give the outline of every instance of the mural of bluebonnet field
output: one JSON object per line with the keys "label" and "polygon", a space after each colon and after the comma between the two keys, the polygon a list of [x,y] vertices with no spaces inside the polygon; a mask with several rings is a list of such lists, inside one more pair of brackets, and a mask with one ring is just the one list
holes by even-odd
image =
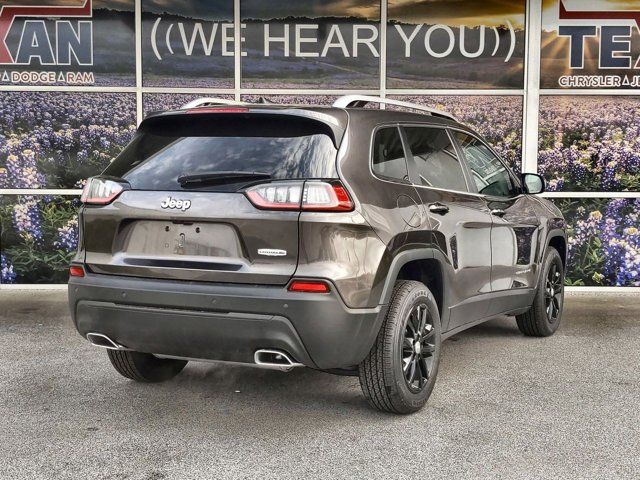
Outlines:
{"label": "mural of bluebonnet field", "polygon": [[0,199],[0,248],[1,263],[0,282],[7,284],[14,283],[66,283],[69,263],[75,252],[78,242],[78,230],[77,211],[80,205],[79,198],[74,196],[61,196],[3,195]]}
{"label": "mural of bluebonnet field", "polygon": [[556,204],[564,213],[569,225],[569,267],[567,277],[567,284],[577,286],[640,286],[640,199],[574,199],[557,200]]}
{"label": "mural of bluebonnet field", "polygon": [[[234,0],[172,2],[141,0],[141,87],[136,86],[134,0],[42,0],[42,5],[90,9],[90,17],[45,17],[31,24],[26,40],[22,38],[26,18],[15,18],[5,44],[17,64],[3,63],[0,44],[0,230],[0,284],[65,283],[66,268],[76,246],[78,195],[87,177],[100,173],[130,139],[136,128],[137,93],[142,93],[142,113],[177,108],[198,97],[212,96],[246,101],[322,105],[333,103],[340,90],[364,90],[449,111],[484,136],[517,173],[522,169],[524,83],[526,32],[526,0],[475,2],[471,0],[449,1],[389,0],[387,13],[386,90],[380,90],[381,3],[376,0],[240,1],[241,35],[240,72],[234,71]],[[569,286],[639,286],[640,198],[612,198],[612,192],[640,192],[640,95],[620,95],[612,88],[609,94],[557,95],[545,90],[540,98],[538,150],[538,171],[544,175],[570,226]],[[568,37],[560,35],[559,0],[544,0],[542,43],[542,62],[542,88],[558,89],[560,78],[586,73],[570,66]],[[588,74],[601,73],[595,65],[601,46],[601,24],[596,35],[584,40],[584,55]],[[621,3],[640,5],[640,1],[589,0],[600,11]],[[58,74],[93,74],[92,81],[68,82]],[[423,89],[464,89],[464,94],[429,95]],[[630,20],[633,59],[637,57],[640,36]],[[564,6],[579,16],[583,1],[567,0]],[[41,91],[12,90],[11,85],[37,85]],[[630,76],[638,71],[633,61],[630,69],[610,71]],[[83,85],[83,91],[61,91],[60,86]],[[595,192],[600,198],[574,198],[582,192]],[[14,5],[38,4],[39,0],[13,0]],[[74,189],[75,195],[55,195],[57,189]],[[56,74],[55,81],[41,81],[49,70]],[[13,75],[22,71],[28,76],[14,83]],[[493,95],[473,94],[478,89],[492,90]],[[240,90],[234,90],[235,75],[240,75]],[[86,22],[92,22],[90,38],[85,35]]]}
{"label": "mural of bluebonnet field", "polygon": [[540,115],[538,169],[548,180],[548,189],[552,191],[640,191],[640,97],[626,96],[542,96],[540,104]]}
{"label": "mural of bluebonnet field", "polygon": [[32,92],[0,92],[0,188],[66,188],[81,188],[86,178],[102,170],[130,139],[135,130],[136,99],[134,94],[100,93]]}

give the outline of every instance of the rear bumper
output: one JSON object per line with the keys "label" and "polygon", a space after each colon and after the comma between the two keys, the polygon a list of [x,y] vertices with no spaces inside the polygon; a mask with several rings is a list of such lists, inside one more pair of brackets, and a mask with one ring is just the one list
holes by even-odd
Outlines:
{"label": "rear bumper", "polygon": [[344,368],[356,365],[364,359],[373,344],[381,322],[380,308],[370,309],[351,309],[346,307],[334,288],[329,294],[289,293],[284,287],[228,284],[215,284],[135,278],[87,273],[83,278],[71,277],[68,289],[71,314],[78,332],[84,337],[90,332],[101,333],[127,348],[142,352],[202,359],[253,363],[254,351],[263,348],[284,350],[297,361],[309,367],[323,369]]}

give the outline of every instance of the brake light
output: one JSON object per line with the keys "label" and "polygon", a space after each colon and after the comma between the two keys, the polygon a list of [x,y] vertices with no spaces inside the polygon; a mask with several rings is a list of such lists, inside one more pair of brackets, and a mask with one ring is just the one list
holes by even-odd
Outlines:
{"label": "brake light", "polygon": [[302,204],[302,210],[325,211],[349,211],[353,210],[353,204],[348,194],[343,186],[337,183],[332,184],[324,182],[305,182],[305,189]]}
{"label": "brake light", "polygon": [[98,177],[94,177],[89,179],[82,192],[81,200],[84,204],[105,205],[110,203],[125,189],[125,185],[115,181]]}
{"label": "brake light", "polygon": [[187,110],[186,113],[190,114],[207,113],[245,113],[249,112],[249,108],[237,107],[200,107]]}
{"label": "brake light", "polygon": [[346,190],[341,184],[316,181],[299,182],[279,182],[257,185],[246,190],[246,194],[249,199],[257,208],[273,210],[292,210],[334,212],[339,211],[352,211],[354,206]]}
{"label": "brake light", "polygon": [[69,275],[72,277],[84,277],[85,273],[83,267],[81,266],[75,265],[71,265],[69,269]]}
{"label": "brake light", "polygon": [[321,281],[299,280],[294,280],[289,284],[288,290],[292,292],[319,293],[329,293],[330,289],[328,283]]}

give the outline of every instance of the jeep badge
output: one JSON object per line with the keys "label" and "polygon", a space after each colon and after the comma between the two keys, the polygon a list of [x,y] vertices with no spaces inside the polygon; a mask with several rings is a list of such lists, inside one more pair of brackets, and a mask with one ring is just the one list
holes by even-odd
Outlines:
{"label": "jeep badge", "polygon": [[191,200],[183,200],[175,199],[169,196],[159,205],[164,209],[181,209],[183,212],[190,208],[191,204]]}

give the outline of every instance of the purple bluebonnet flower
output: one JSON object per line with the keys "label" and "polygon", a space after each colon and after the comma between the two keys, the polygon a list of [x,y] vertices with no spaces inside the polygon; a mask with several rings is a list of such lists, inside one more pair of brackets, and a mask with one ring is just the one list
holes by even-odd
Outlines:
{"label": "purple bluebonnet flower", "polygon": [[14,205],[13,212],[13,222],[16,232],[24,239],[38,244],[42,243],[43,236],[38,198],[31,196],[26,196],[21,198],[19,202]]}
{"label": "purple bluebonnet flower", "polygon": [[13,269],[13,267],[8,261],[3,254],[0,254],[0,283],[8,284],[15,283],[16,277],[17,276]]}
{"label": "purple bluebonnet flower", "polygon": [[72,252],[76,250],[78,245],[78,219],[75,217],[62,227],[58,228],[58,232],[56,240],[54,242],[54,246],[64,250],[67,252]]}

